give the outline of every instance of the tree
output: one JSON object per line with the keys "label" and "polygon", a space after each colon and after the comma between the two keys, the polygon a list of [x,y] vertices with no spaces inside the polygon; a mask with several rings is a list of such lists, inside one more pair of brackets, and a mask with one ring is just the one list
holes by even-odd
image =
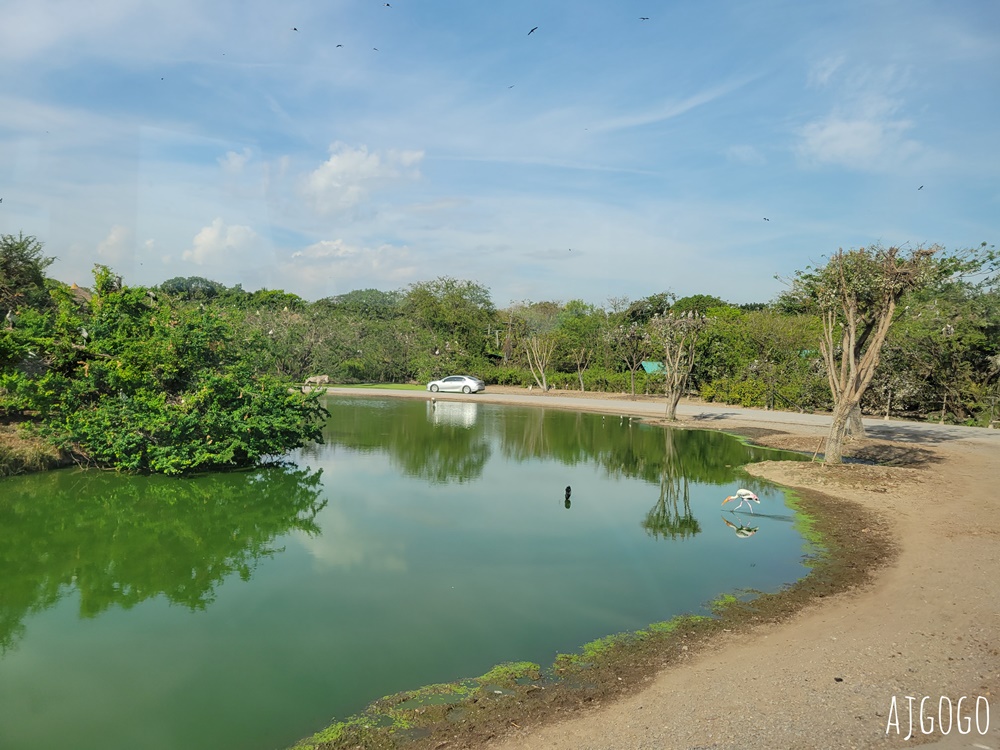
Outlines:
{"label": "tree", "polygon": [[649,337],[645,327],[634,321],[629,323],[621,323],[608,329],[607,335],[610,346],[616,357],[628,367],[630,374],[631,398],[635,400],[635,374],[648,354],[650,346]]}
{"label": "tree", "polygon": [[546,372],[551,362],[559,339],[557,331],[558,317],[561,311],[559,303],[549,302],[523,303],[515,308],[514,314],[521,319],[523,332],[521,342],[530,370],[535,381],[544,392],[548,390],[547,376]]}
{"label": "tree", "polygon": [[0,309],[7,313],[22,305],[33,306],[47,303],[44,271],[56,258],[43,256],[43,245],[33,236],[25,236],[21,233],[16,237],[9,235],[0,235]]}
{"label": "tree", "polygon": [[660,315],[668,313],[676,298],[672,292],[667,291],[654,294],[633,303],[624,311],[625,322],[632,322],[642,325],[646,324],[654,315]]}
{"label": "tree", "polygon": [[827,463],[840,464],[842,459],[843,446],[852,412],[860,410],[860,402],[873,377],[900,298],[909,291],[927,285],[935,272],[933,257],[939,247],[919,247],[907,253],[896,247],[885,248],[876,245],[849,251],[838,250],[822,268],[797,273],[793,291],[815,303],[822,317],[823,333],[820,346],[834,403],[832,422],[827,441],[825,459]]}
{"label": "tree", "polygon": [[581,392],[585,390],[583,374],[593,358],[600,339],[600,332],[606,320],[603,312],[579,300],[570,300],[558,316],[558,322],[560,338],[576,370],[580,385]]}
{"label": "tree", "polygon": [[94,296],[84,308],[76,305],[69,293],[57,294],[59,309],[33,324],[36,331],[33,342],[46,369],[35,377],[22,370],[4,375],[3,388],[15,394],[18,407],[38,413],[41,433],[85,463],[122,470],[173,474],[251,466],[321,438],[320,429],[326,413],[316,398],[292,391],[271,377],[255,375],[247,352],[238,345],[229,322],[206,305],[176,304],[167,295],[151,296],[145,288],[124,286],[108,267],[96,266]]}
{"label": "tree", "polygon": [[650,336],[654,346],[663,352],[666,401],[666,420],[676,420],[676,407],[685,390],[691,372],[694,366],[696,347],[699,337],[707,325],[707,318],[690,310],[685,313],[653,316],[649,324]]}

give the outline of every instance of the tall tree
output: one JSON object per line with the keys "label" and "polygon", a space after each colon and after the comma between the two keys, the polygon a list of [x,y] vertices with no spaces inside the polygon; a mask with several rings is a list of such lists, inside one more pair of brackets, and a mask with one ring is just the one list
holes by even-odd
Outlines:
{"label": "tall tree", "polygon": [[860,402],[873,377],[900,298],[909,291],[929,284],[936,270],[933,258],[939,247],[920,247],[909,251],[875,245],[848,251],[838,250],[822,268],[796,273],[796,292],[814,301],[822,317],[823,331],[820,347],[826,368],[834,405],[832,422],[827,441],[825,459],[827,463],[842,463],[843,446],[852,412],[860,409]]}
{"label": "tall tree", "polygon": [[557,328],[558,319],[561,309],[559,303],[549,302],[523,303],[515,307],[515,315],[522,320],[521,328],[523,332],[521,343],[527,359],[530,370],[535,381],[544,392],[548,390],[547,376],[546,372],[553,358],[559,338]]}
{"label": "tall tree", "polygon": [[577,372],[581,392],[585,390],[583,374],[594,357],[600,338],[600,332],[607,318],[603,312],[579,300],[570,300],[559,315],[558,322],[560,338]]}
{"label": "tall tree", "polygon": [[650,335],[654,347],[663,353],[664,360],[663,364],[665,379],[666,407],[666,420],[676,420],[676,407],[687,386],[688,379],[694,366],[697,341],[707,325],[707,317],[690,310],[679,314],[656,315],[649,322]]}

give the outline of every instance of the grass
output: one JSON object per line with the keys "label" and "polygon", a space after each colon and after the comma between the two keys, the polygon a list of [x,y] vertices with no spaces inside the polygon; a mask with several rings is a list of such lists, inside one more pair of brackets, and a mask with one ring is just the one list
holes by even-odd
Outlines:
{"label": "grass", "polygon": [[46,470],[65,465],[66,461],[59,451],[41,439],[27,434],[16,424],[0,424],[0,477],[10,476]]}

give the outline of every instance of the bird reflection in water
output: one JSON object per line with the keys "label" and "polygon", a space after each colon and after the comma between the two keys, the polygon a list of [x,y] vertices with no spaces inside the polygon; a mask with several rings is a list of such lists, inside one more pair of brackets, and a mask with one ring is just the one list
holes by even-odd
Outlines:
{"label": "bird reflection in water", "polygon": [[727,526],[733,529],[738,538],[747,538],[756,534],[759,529],[757,526],[752,527],[744,525],[741,519],[738,525],[731,522],[724,517],[721,518]]}

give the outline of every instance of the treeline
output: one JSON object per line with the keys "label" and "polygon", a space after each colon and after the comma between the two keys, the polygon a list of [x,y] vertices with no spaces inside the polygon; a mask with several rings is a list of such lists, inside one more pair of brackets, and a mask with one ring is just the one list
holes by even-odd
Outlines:
{"label": "treeline", "polygon": [[[9,410],[24,406],[22,384],[12,388],[11,372],[41,384],[54,370],[90,378],[96,369],[111,378],[95,339],[83,341],[78,331],[92,315],[106,315],[107,306],[93,302],[106,297],[109,282],[125,296],[143,325],[125,330],[138,367],[153,367],[141,354],[158,347],[165,362],[171,352],[190,368],[199,360],[240,362],[255,377],[290,384],[321,373],[340,383],[420,383],[456,372],[474,374],[491,384],[650,394],[663,393],[664,376],[653,363],[665,360],[662,322],[694,316],[700,321],[687,390],[711,401],[754,407],[808,411],[829,409],[833,402],[820,344],[823,331],[820,307],[794,284],[774,301],[737,305],[707,294],[680,298],[667,291],[636,301],[614,297],[603,307],[577,300],[524,302],[497,309],[488,288],[474,282],[443,277],[391,291],[365,289],[312,301],[278,290],[248,291],[199,277],[173,278],[153,288],[127,287],[108,269],[100,269],[93,297],[43,276],[43,266],[12,292],[0,282],[0,310],[9,310],[19,321],[44,313],[54,317],[50,335],[63,343],[43,356],[9,345],[22,324],[9,326],[0,353],[5,380],[0,382],[0,405]],[[874,378],[861,404],[866,413],[984,425],[1000,417],[1000,295],[993,249],[984,247],[963,252],[960,269],[953,256],[941,256],[933,281],[908,292],[899,305]],[[81,346],[93,355],[73,370]],[[161,364],[159,377],[169,384],[172,365]],[[178,325],[191,333],[171,342]]]}
{"label": "treeline", "polygon": [[[487,383],[640,394],[663,393],[663,375],[650,363],[664,360],[652,331],[654,318],[692,313],[705,317],[705,326],[698,338],[688,390],[709,401],[752,407],[803,411],[830,410],[832,399],[820,347],[822,328],[819,310],[792,290],[769,303],[731,304],[710,294],[681,297],[665,292],[634,301],[618,298],[601,307],[578,300],[525,302],[498,310],[486,286],[443,277],[394,291],[360,290],[311,302],[280,291],[247,292],[195,277],[171,279],[158,290],[188,304],[219,305],[241,330],[243,339],[258,352],[257,369],[297,383],[312,375],[325,374],[338,383],[420,383],[453,373],[474,373]],[[981,425],[1000,418],[1000,286],[990,272],[990,254],[983,250],[965,274],[947,274],[904,298],[888,336],[876,374],[862,404],[865,413]]]}

